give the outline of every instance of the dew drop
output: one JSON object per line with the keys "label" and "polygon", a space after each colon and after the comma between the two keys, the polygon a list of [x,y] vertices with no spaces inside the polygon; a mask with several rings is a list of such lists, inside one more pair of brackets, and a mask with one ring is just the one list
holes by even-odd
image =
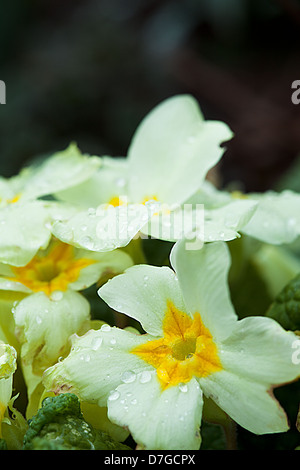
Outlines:
{"label": "dew drop", "polygon": [[137,404],[137,399],[132,399],[130,403],[133,405]]}
{"label": "dew drop", "polygon": [[53,301],[60,301],[63,297],[63,292],[59,291],[55,291],[51,293],[50,298]]}
{"label": "dew drop", "polygon": [[42,322],[42,318],[41,317],[37,315],[36,318],[36,322],[37,324],[41,324]]}
{"label": "dew drop", "polygon": [[117,400],[120,396],[120,392],[116,390],[112,390],[114,391],[111,391],[108,397],[109,402],[110,401],[114,401]]}
{"label": "dew drop", "polygon": [[88,209],[88,215],[91,216],[95,216],[96,214],[96,209],[92,207]]}
{"label": "dew drop", "polygon": [[143,371],[140,376],[140,383],[146,383],[150,382],[150,381],[152,377],[151,372],[147,371]]}
{"label": "dew drop", "polygon": [[125,371],[122,375],[121,380],[125,383],[130,383],[134,382],[136,378],[136,374],[132,371]]}
{"label": "dew drop", "polygon": [[100,329],[100,331],[105,332],[109,332],[111,330],[111,326],[107,324],[103,324]]}
{"label": "dew drop", "polygon": [[179,390],[184,393],[188,392],[188,386],[185,384],[180,384],[179,386]]}
{"label": "dew drop", "polygon": [[80,243],[85,249],[92,250],[93,250],[95,245],[94,246],[94,242],[92,238],[88,236],[84,236],[80,241]]}
{"label": "dew drop", "polygon": [[68,242],[72,241],[74,236],[72,228],[68,227],[69,226],[62,224],[64,223],[60,223],[58,226],[60,227],[60,236],[63,240]]}
{"label": "dew drop", "polygon": [[99,337],[95,337],[95,339],[94,337],[91,343],[91,346],[92,350],[96,351],[97,350],[98,350],[101,345],[103,340]]}

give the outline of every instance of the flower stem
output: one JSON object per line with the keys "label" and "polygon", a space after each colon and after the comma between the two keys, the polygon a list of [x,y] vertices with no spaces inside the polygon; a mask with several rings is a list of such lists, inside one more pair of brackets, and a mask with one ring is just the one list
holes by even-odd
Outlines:
{"label": "flower stem", "polygon": [[224,426],[223,425],[227,446],[227,450],[236,450],[238,449],[237,442],[237,434],[236,423],[232,420],[230,419],[229,418]]}

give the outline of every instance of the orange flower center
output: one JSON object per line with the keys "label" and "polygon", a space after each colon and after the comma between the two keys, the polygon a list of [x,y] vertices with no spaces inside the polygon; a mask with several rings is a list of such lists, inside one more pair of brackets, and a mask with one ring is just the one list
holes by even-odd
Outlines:
{"label": "orange flower center", "polygon": [[61,242],[55,241],[46,255],[38,253],[25,267],[12,267],[15,277],[9,279],[14,281],[19,282],[29,288],[34,292],[43,292],[48,295],[55,291],[66,291],[70,283],[75,282],[78,278],[82,269],[95,262],[94,260],[82,258],[76,258],[73,246],[65,244]]}
{"label": "orange flower center", "polygon": [[169,300],[163,324],[163,330],[164,336],[160,339],[149,341],[131,350],[132,353],[137,355],[146,362],[156,368],[158,378],[163,389],[170,386],[188,382],[194,377],[203,377],[222,369],[221,363],[218,355],[217,348],[209,331],[203,324],[199,313],[196,313],[193,318],[177,309]]}

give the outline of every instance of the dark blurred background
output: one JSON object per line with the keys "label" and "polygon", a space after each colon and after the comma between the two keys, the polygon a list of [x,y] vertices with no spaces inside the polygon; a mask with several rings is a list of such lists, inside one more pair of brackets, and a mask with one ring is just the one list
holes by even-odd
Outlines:
{"label": "dark blurred background", "polygon": [[[149,110],[165,98],[178,93],[192,93],[199,102],[206,118],[226,120],[235,133],[235,137],[228,147],[221,164],[218,179],[219,184],[224,185],[234,181],[241,181],[246,191],[261,191],[272,187],[279,188],[285,184],[300,191],[299,174],[294,170],[299,166],[300,140],[300,107],[291,102],[291,83],[300,78],[300,2],[295,0],[74,0],[2,0],[0,19],[0,79],[5,81],[7,89],[6,105],[0,105],[0,174],[10,176],[35,157],[63,149],[72,141],[76,141],[83,152],[101,155],[126,155],[130,140],[137,125]],[[288,170],[291,176],[286,180],[282,179]]]}

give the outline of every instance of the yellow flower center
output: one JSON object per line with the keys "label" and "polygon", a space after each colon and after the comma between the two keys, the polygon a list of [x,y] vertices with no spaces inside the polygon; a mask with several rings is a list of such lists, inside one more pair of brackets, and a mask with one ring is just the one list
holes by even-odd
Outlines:
{"label": "yellow flower center", "polygon": [[[109,200],[108,205],[115,207],[116,207],[128,204],[127,203],[127,198],[123,198],[123,200],[121,196],[114,196]],[[148,197],[144,198],[142,202],[140,203],[144,205],[146,202],[154,200],[154,201],[158,201],[157,197],[155,196],[151,196],[153,197]]]}
{"label": "yellow flower center", "polygon": [[248,196],[242,192],[237,190],[231,192],[231,196],[235,199],[248,199]]}
{"label": "yellow flower center", "polygon": [[[22,194],[20,193],[16,194],[13,198],[9,199],[4,199],[5,203],[9,204],[13,204],[19,201],[20,198]],[[0,203],[1,203],[3,199],[0,198]]]}
{"label": "yellow flower center", "polygon": [[119,196],[113,196],[108,203],[108,205],[112,205],[114,207],[123,206],[121,205],[126,205],[127,201],[123,199]]}
{"label": "yellow flower center", "polygon": [[75,257],[75,251],[73,247],[61,242],[55,241],[51,247],[47,254],[38,253],[25,267],[12,267],[15,277],[9,279],[14,281],[19,282],[29,288],[34,292],[43,292],[48,295],[55,291],[66,291],[70,283],[75,282],[78,278],[82,269],[95,262],[94,260]]}
{"label": "yellow flower center", "polygon": [[156,368],[158,378],[163,389],[175,385],[188,382],[194,377],[203,377],[222,369],[221,363],[218,355],[217,348],[209,331],[203,324],[199,313],[195,314],[193,319],[185,313],[178,310],[169,300],[163,324],[163,338],[147,342],[131,350],[131,353],[135,354],[152,366]]}

